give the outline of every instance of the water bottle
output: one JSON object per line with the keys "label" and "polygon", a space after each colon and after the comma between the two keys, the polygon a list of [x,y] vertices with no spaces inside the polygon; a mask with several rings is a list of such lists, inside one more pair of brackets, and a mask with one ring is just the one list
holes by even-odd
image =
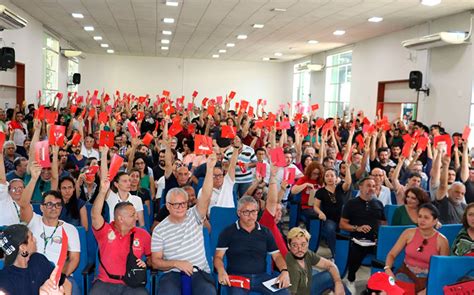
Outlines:
{"label": "water bottle", "polygon": [[192,295],[192,277],[188,275],[184,272],[181,272],[181,295]]}

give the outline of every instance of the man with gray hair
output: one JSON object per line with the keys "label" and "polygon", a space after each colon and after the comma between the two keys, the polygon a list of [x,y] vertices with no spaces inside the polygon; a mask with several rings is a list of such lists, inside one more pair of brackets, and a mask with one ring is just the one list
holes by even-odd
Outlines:
{"label": "man with gray hair", "polygon": [[[244,196],[238,202],[238,207],[237,212],[239,219],[236,223],[229,226],[222,231],[219,237],[214,259],[214,265],[218,273],[218,279],[220,284],[229,287],[228,294],[247,294],[246,290],[235,287],[231,287],[231,281],[228,274],[240,276],[250,279],[250,291],[260,292],[262,294],[290,294],[288,288],[290,281],[286,263],[284,258],[281,254],[269,229],[260,225],[257,221],[258,211],[258,205],[255,199],[249,196]],[[262,283],[277,276],[266,273],[267,262],[266,261],[267,253],[271,255],[280,273],[275,282],[280,290],[275,293],[266,288]],[[225,269],[223,259],[226,254],[227,262],[227,267]]]}
{"label": "man with gray hair", "polygon": [[203,185],[201,195],[197,202],[196,206],[188,209],[188,194],[181,188],[173,188],[169,190],[166,196],[166,206],[170,213],[153,231],[152,240],[152,264],[154,268],[165,272],[160,281],[158,294],[181,294],[181,276],[189,276],[191,281],[192,291],[195,295],[199,293],[212,295],[216,293],[214,282],[210,274],[210,270],[205,253],[203,234],[203,223],[207,213],[212,193],[213,185],[213,173],[217,159],[214,153],[207,160],[206,174]]}
{"label": "man with gray hair", "polygon": [[13,140],[9,140],[4,143],[3,149],[4,157],[4,164],[6,172],[7,173],[11,171],[15,170],[14,160],[19,157],[22,156],[15,151],[17,147]]}

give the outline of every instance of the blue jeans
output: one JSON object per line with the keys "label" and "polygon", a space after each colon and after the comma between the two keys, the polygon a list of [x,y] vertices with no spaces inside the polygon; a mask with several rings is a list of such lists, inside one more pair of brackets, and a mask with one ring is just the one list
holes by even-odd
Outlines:
{"label": "blue jeans", "polygon": [[[177,272],[168,272],[163,275],[159,281],[158,288],[158,295],[181,295],[181,273]],[[199,272],[195,272],[191,278],[192,280],[192,294],[203,294],[216,295],[217,293],[214,281],[211,275],[205,272],[201,271]]]}
{"label": "blue jeans", "polygon": [[225,287],[228,295],[247,295],[252,291],[261,293],[263,295],[290,295],[289,289],[283,289],[276,292],[273,292],[266,288],[262,283],[278,276],[278,273],[274,273],[271,275],[264,273],[262,274],[237,274],[244,277],[250,278],[250,285],[251,289],[249,290],[241,288],[233,287]]}
{"label": "blue jeans", "polygon": [[338,225],[333,220],[327,219],[327,220],[322,222],[321,234],[322,236],[326,241],[331,251],[333,257],[335,257],[336,239],[336,232],[338,228]]}
{"label": "blue jeans", "polygon": [[108,283],[97,280],[94,284],[92,288],[89,292],[90,295],[136,295],[134,294],[141,295],[145,295],[149,292],[143,287],[133,288],[122,284],[118,284]]}
{"label": "blue jeans", "polygon": [[[251,185],[252,183],[250,182],[248,183],[235,183],[233,189],[234,194],[237,194],[238,198],[242,197]],[[237,204],[236,205],[237,207]]]}
{"label": "blue jeans", "polygon": [[[325,291],[330,290],[334,290],[334,283],[333,279],[331,275],[328,271],[324,271],[322,272],[318,272],[312,275],[311,295],[320,295],[324,293]],[[351,295],[351,292],[346,288],[348,287],[344,286],[345,292],[346,295]]]}

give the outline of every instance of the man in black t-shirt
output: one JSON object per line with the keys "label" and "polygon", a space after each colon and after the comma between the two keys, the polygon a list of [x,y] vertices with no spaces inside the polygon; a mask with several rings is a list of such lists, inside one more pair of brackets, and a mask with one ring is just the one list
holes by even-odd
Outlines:
{"label": "man in black t-shirt", "polygon": [[[360,192],[360,196],[347,202],[344,207],[340,221],[340,229],[351,232],[351,237],[360,240],[376,241],[376,236],[378,229],[380,223],[386,224],[385,220],[383,205],[375,196],[375,180],[371,177],[366,177],[361,180],[359,184]],[[355,275],[366,255],[374,252],[376,246],[363,246],[351,241],[348,260],[348,274],[349,288],[353,287],[355,279]]]}

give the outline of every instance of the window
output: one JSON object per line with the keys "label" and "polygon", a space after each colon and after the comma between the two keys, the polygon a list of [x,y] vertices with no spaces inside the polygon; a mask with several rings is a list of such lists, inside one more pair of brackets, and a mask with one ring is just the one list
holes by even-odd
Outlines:
{"label": "window", "polygon": [[311,75],[307,65],[310,64],[310,60],[302,63],[296,64],[294,66],[293,91],[292,100],[293,112],[296,113],[301,112],[294,107],[299,103],[300,107],[305,107],[306,111],[309,104],[310,96],[310,81]]}
{"label": "window", "polygon": [[326,74],[325,97],[325,104],[324,113],[325,117],[342,116],[344,111],[348,111],[350,99],[351,73],[352,63],[352,51],[347,51],[337,54],[331,55],[326,58]]}
{"label": "window", "polygon": [[59,60],[59,41],[53,37],[46,33],[44,36],[43,63],[43,85],[42,98],[41,103],[46,105],[51,104],[58,90],[58,82]]}
{"label": "window", "polygon": [[68,60],[68,80],[69,78],[68,85],[68,92],[77,92],[78,90],[78,85],[73,84],[72,81],[73,74],[79,72],[79,64],[77,59],[76,58],[72,58]]}

